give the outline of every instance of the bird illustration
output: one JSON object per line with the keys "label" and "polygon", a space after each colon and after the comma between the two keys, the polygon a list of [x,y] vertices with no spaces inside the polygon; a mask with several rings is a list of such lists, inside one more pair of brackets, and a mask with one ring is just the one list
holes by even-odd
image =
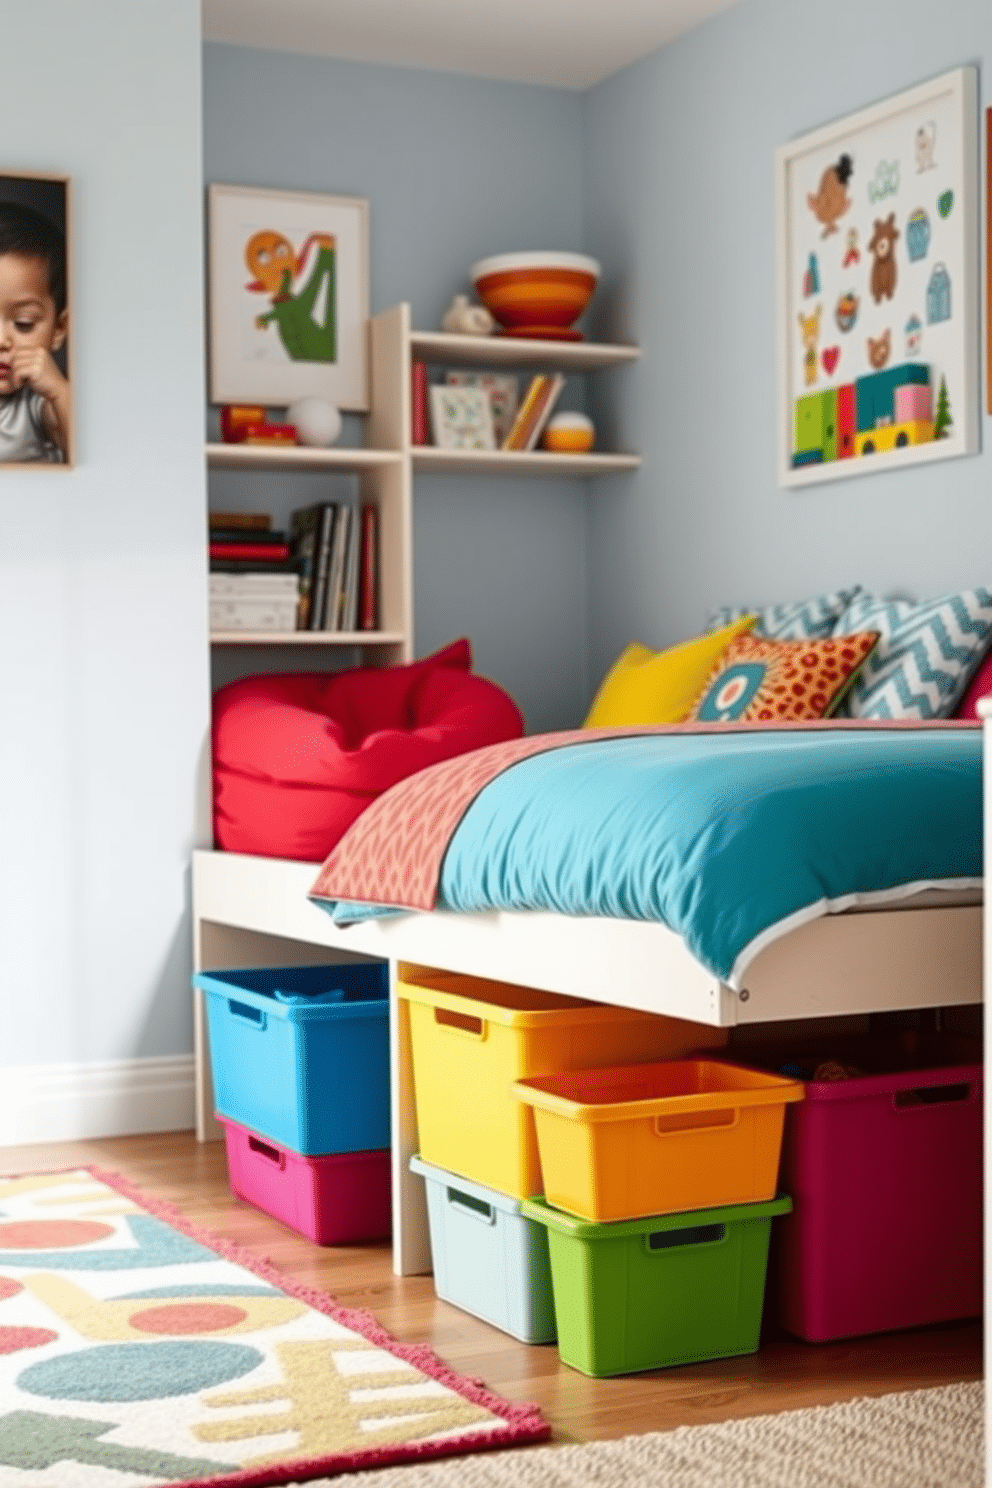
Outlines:
{"label": "bird illustration", "polygon": [[851,207],[851,199],[846,189],[853,172],[853,161],[849,154],[843,152],[836,163],[824,169],[816,194],[807,193],[807,203],[816,218],[824,226],[820,237],[825,238],[837,230],[837,220]]}

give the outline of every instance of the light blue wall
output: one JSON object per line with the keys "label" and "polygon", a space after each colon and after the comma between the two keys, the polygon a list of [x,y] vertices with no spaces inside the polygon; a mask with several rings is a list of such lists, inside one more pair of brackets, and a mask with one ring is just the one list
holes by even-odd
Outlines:
{"label": "light blue wall", "polygon": [[0,777],[0,1067],[101,1061],[183,1053],[191,1048],[189,853],[210,832],[205,763],[209,712],[203,454],[200,17],[199,0],[34,1],[4,7],[3,169],[71,177],[70,311],[77,468],[0,471],[0,674],[3,678],[3,736]]}
{"label": "light blue wall", "polygon": [[[381,67],[210,44],[204,48],[204,150],[205,180],[366,197],[370,204],[372,313],[408,299],[415,328],[436,328],[453,293],[469,289],[467,267],[486,254],[530,248],[580,248],[582,239],[582,99],[574,93],[399,68]],[[578,721],[587,690],[584,483],[417,477],[414,496],[416,654],[425,654],[462,633],[473,639],[477,669],[510,689],[534,731]],[[331,491],[319,478],[280,479],[213,474],[210,503],[273,510],[277,516]],[[285,660],[272,653],[255,664],[285,667]]]}
{"label": "light blue wall", "polygon": [[694,633],[715,604],[797,598],[846,581],[921,598],[992,579],[992,453],[792,491],[777,488],[773,161],[776,147],[836,118],[960,65],[992,66],[992,7],[987,0],[959,0],[937,8],[925,0],[836,0],[828,7],[809,0],[743,0],[730,11],[592,90],[583,100],[586,247],[607,265],[603,330],[641,343],[644,360],[616,384],[616,439],[643,452],[644,468],[624,486],[601,491],[590,504],[590,681],[594,684],[628,640],[664,646]]}

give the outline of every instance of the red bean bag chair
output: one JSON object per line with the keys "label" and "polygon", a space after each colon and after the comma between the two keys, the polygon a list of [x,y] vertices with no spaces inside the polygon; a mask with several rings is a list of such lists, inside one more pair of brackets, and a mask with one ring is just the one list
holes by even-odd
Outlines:
{"label": "red bean bag chair", "polygon": [[320,862],[366,806],[395,782],[436,762],[490,744],[521,736],[525,727],[519,710],[508,694],[491,681],[472,674],[470,642],[463,639],[424,660],[404,666],[356,669],[333,673],[263,675],[243,678],[217,690],[213,705],[214,838],[218,848],[245,853]]}

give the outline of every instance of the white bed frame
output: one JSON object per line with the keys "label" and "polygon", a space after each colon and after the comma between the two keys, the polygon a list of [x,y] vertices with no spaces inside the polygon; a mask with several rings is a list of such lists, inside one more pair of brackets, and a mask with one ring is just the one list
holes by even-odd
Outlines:
{"label": "white bed frame", "polygon": [[[574,918],[543,912],[468,914],[438,912],[379,919],[342,929],[306,897],[320,865],[198,849],[192,858],[195,970],[377,958],[389,962],[394,1270],[401,1275],[431,1272],[431,1260],[422,1182],[409,1174],[408,1159],[418,1148],[406,1004],[395,996],[398,968],[408,964],[482,976],[721,1026],[978,1003],[982,1001],[982,905],[945,904],[852,911],[815,920],[766,947],[752,963],[743,990],[734,992],[694,960],[679,936],[661,924],[600,918]],[[198,1138],[221,1139],[222,1129],[214,1119],[207,1030],[202,994],[195,994],[195,1042]]]}

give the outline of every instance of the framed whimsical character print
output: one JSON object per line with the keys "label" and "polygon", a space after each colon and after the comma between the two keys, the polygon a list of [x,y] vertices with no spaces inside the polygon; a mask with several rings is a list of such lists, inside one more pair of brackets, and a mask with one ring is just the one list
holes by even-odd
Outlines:
{"label": "framed whimsical character print", "polygon": [[978,276],[977,85],[975,69],[965,66],[787,144],[776,155],[778,370],[778,476],[782,486],[798,486],[978,451]]}
{"label": "framed whimsical character print", "polygon": [[0,173],[0,467],[42,469],[73,464],[72,388],[69,363],[69,182],[66,177]]}
{"label": "framed whimsical character print", "polygon": [[287,405],[304,396],[317,396],[341,410],[365,411],[369,408],[368,340],[368,204],[365,200],[309,193],[267,190],[214,184],[208,188],[210,397],[213,403]]}

